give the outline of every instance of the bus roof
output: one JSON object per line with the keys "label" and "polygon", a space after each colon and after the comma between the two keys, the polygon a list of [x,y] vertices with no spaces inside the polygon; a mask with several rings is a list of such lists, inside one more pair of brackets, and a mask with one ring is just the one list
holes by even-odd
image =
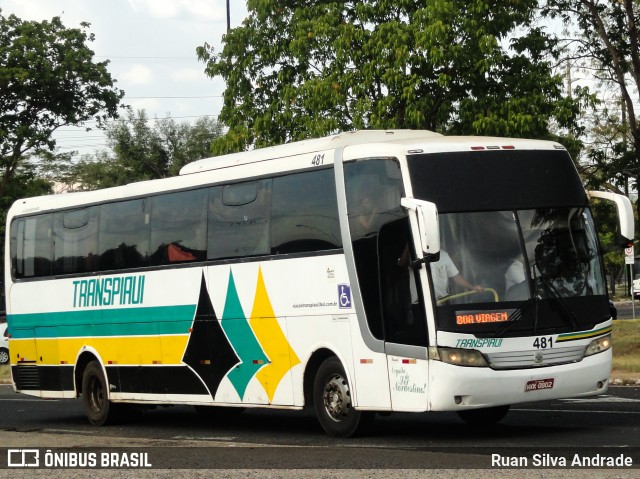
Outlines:
{"label": "bus roof", "polygon": [[[9,211],[8,217],[102,202],[112,200],[140,197],[158,192],[176,190],[192,187],[196,184],[216,183],[221,169],[231,170],[235,167],[341,148],[355,147],[345,158],[391,155],[400,150],[406,153],[417,153],[465,151],[484,149],[529,149],[534,150],[565,149],[558,143],[539,140],[469,136],[444,136],[428,130],[363,130],[343,133],[323,138],[312,139],[249,151],[207,158],[190,163],[183,167],[179,176],[161,179],[136,182],[121,186],[99,190],[49,195],[17,200]],[[204,177],[194,178],[193,173],[204,173]],[[389,145],[387,152],[380,145]]]}
{"label": "bus roof", "polygon": [[472,136],[446,136],[427,130],[361,130],[342,133],[322,138],[299,141],[276,146],[261,148],[255,150],[207,158],[187,164],[180,171],[180,175],[185,175],[274,159],[288,157],[338,148],[344,148],[350,146],[385,143],[402,145],[408,147],[429,143],[434,151],[456,151],[466,149],[499,149],[507,145],[518,145],[518,149],[565,149],[561,144],[542,140],[535,140]]}
{"label": "bus roof", "polygon": [[361,130],[357,131],[346,132],[326,137],[299,141],[276,146],[261,148],[247,152],[243,152],[207,158],[187,164],[180,171],[180,175],[190,174],[215,169],[224,168],[241,164],[252,163],[276,158],[280,158],[313,152],[326,150],[367,143],[384,143],[402,140],[410,140],[425,139],[435,137],[443,137],[440,134],[426,130]]}

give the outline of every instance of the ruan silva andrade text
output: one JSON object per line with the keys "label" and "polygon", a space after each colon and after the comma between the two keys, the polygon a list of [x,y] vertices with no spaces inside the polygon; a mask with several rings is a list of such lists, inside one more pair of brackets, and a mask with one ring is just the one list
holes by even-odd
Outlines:
{"label": "ruan silva andrade text", "polygon": [[491,454],[491,467],[505,467],[509,468],[514,467],[520,468],[525,467],[570,467],[574,468],[587,467],[614,467],[616,468],[633,466],[633,458],[624,454],[619,454],[614,456],[610,456],[598,454],[592,455],[585,455],[575,454],[571,457],[557,456],[550,454],[535,454],[531,457],[523,456],[507,456],[499,454]]}

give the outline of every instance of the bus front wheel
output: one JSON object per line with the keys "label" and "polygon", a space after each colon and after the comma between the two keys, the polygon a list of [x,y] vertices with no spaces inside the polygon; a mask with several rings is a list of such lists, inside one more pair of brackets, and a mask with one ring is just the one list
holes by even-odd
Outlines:
{"label": "bus front wheel", "polygon": [[510,409],[509,404],[504,406],[489,407],[487,408],[471,409],[462,411],[458,411],[458,415],[467,423],[471,425],[489,425],[497,423],[504,418]]}
{"label": "bus front wheel", "polygon": [[373,417],[372,413],[355,410],[353,406],[351,390],[343,366],[337,358],[332,357],[325,360],[320,366],[315,377],[313,394],[315,413],[322,427],[329,436],[340,437],[349,437],[363,430],[371,421]]}
{"label": "bus front wheel", "polygon": [[112,405],[108,398],[108,387],[107,382],[99,362],[94,360],[87,364],[83,374],[82,385],[82,403],[84,412],[91,424],[97,426],[101,426],[107,424],[111,418],[111,411]]}

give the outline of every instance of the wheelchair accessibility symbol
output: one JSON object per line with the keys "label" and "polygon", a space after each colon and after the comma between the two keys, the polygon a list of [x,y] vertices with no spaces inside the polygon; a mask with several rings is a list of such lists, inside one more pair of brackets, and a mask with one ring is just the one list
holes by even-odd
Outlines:
{"label": "wheelchair accessibility symbol", "polygon": [[343,309],[347,309],[352,307],[351,301],[351,297],[350,286],[346,284],[338,284],[339,304],[339,308]]}

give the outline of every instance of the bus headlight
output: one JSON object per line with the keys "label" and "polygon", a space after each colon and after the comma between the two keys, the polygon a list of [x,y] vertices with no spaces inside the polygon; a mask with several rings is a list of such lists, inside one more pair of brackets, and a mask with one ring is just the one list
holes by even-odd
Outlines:
{"label": "bus headlight", "polygon": [[591,342],[587,347],[585,353],[585,357],[588,356],[603,352],[611,348],[611,336],[612,335],[608,334],[604,336],[596,339]]}
{"label": "bus headlight", "polygon": [[437,357],[432,357],[436,355],[429,354],[432,359],[438,359],[445,363],[463,366],[478,367],[488,367],[488,364],[484,356],[480,351],[471,349],[443,348],[437,348]]}

